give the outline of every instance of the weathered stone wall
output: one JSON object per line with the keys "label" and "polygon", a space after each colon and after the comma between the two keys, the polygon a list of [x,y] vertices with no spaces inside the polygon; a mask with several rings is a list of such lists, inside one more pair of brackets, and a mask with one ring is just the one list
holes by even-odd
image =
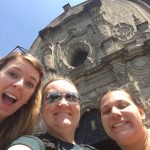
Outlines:
{"label": "weathered stone wall", "polygon": [[[72,7],[68,4],[65,7],[64,13],[59,16],[54,20],[45,28],[39,32],[39,35],[31,47],[30,51],[42,61],[46,69],[45,82],[55,74],[67,75],[74,80],[81,94],[81,112],[82,116],[79,133],[77,136],[81,135],[80,143],[85,138],[82,133],[85,125],[83,120],[87,120],[85,122],[91,130],[87,133],[90,135],[96,135],[97,139],[104,140],[107,136],[97,135],[99,129],[98,126],[101,126],[101,133],[104,132],[101,125],[98,122],[98,95],[103,93],[107,87],[118,86],[128,86],[137,94],[142,98],[141,103],[145,106],[145,110],[147,115],[147,124],[149,124],[150,109],[150,33],[150,27],[149,23],[150,17],[150,7],[141,1],[139,0],[101,0],[103,1],[95,0],[89,0],[79,5]],[[87,139],[86,143],[91,144],[95,142]],[[96,116],[96,119],[91,118],[92,114]],[[146,4],[150,4],[148,0]]]}

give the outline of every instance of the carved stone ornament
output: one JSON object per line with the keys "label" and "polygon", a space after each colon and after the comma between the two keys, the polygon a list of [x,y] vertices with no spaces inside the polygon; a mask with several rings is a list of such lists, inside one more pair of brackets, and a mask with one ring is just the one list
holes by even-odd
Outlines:
{"label": "carved stone ornament", "polygon": [[149,62],[149,58],[145,56],[139,56],[141,57],[137,57],[133,59],[132,63],[132,67],[136,69],[143,69],[149,67],[150,63]]}
{"label": "carved stone ornament", "polygon": [[78,33],[76,28],[72,28],[68,29],[68,35],[71,37],[78,35],[76,34]]}
{"label": "carved stone ornament", "polygon": [[112,30],[113,36],[118,38],[120,40],[125,41],[131,39],[135,34],[133,26],[130,25],[125,23],[120,23],[116,25],[115,25]]}

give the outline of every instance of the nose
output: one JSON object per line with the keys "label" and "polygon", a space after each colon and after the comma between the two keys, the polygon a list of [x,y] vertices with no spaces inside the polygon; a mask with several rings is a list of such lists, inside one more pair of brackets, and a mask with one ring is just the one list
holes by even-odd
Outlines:
{"label": "nose", "polygon": [[122,115],[121,111],[116,107],[112,107],[112,110],[111,115],[113,119],[116,119],[121,117]]}
{"label": "nose", "polygon": [[62,97],[58,103],[59,106],[68,106],[69,104],[67,100],[63,97],[63,99]]}
{"label": "nose", "polygon": [[21,77],[20,79],[16,81],[13,83],[13,87],[18,88],[22,88],[24,83],[24,81]]}

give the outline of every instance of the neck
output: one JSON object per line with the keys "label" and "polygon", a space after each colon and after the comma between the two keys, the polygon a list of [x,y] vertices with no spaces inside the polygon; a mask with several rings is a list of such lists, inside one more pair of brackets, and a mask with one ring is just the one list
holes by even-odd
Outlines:
{"label": "neck", "polygon": [[144,138],[140,138],[137,142],[133,144],[133,143],[129,145],[125,145],[121,146],[121,149],[124,150],[150,150],[150,135],[149,137],[150,131],[147,130],[147,128],[144,135]]}
{"label": "neck", "polygon": [[61,131],[60,130],[56,132],[50,131],[49,133],[53,136],[65,142],[72,143],[70,144],[75,144],[74,133],[75,132],[71,131],[70,132],[65,130]]}

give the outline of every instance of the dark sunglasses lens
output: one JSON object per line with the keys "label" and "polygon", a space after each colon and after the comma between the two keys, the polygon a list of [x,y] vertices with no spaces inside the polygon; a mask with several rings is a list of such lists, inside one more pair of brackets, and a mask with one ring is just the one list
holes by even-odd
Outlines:
{"label": "dark sunglasses lens", "polygon": [[47,94],[47,98],[46,98],[49,103],[52,103],[60,100],[60,94],[56,92],[57,93],[49,93]]}
{"label": "dark sunglasses lens", "polygon": [[66,100],[70,102],[76,102],[78,98],[78,96],[73,93],[70,93],[66,94]]}

